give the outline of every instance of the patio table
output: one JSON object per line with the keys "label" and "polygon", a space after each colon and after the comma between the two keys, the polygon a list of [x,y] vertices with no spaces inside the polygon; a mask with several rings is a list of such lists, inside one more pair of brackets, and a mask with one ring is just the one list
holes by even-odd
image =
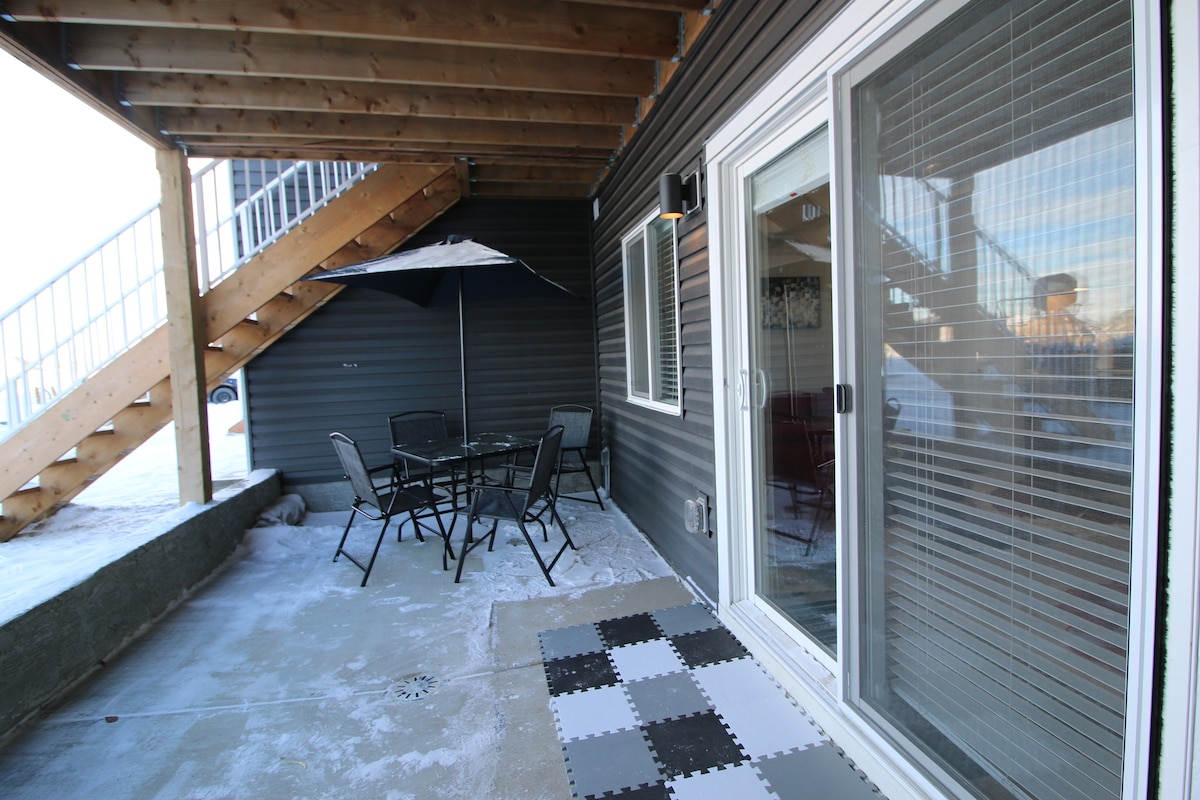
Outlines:
{"label": "patio table", "polygon": [[[454,469],[465,466],[469,482],[473,461],[481,466],[485,459],[537,450],[540,439],[497,433],[481,433],[472,435],[465,441],[460,437],[393,445],[391,452],[394,460],[404,462],[417,470],[428,470],[427,482],[431,486],[434,473],[443,469]],[[456,513],[459,508],[457,491],[452,491],[451,500]],[[457,519],[457,514],[446,531],[451,532]],[[436,502],[432,512],[437,513]]]}

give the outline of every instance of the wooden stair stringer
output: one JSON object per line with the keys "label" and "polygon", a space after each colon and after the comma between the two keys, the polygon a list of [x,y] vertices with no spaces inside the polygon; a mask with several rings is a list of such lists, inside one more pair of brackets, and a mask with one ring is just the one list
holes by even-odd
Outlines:
{"label": "wooden stair stringer", "polygon": [[[206,384],[212,388],[334,297],[344,286],[300,281],[307,273],[384,255],[452,206],[460,197],[454,170],[442,167],[386,165],[325,207],[201,298],[207,336],[221,345],[205,351]],[[3,500],[0,541],[7,541],[26,526],[58,509],[171,420],[171,396],[165,325],[160,327],[0,444],[0,496]],[[35,476],[38,486],[23,489]],[[74,447],[74,457],[63,457]],[[251,268],[259,274],[242,274]]]}
{"label": "wooden stair stringer", "polygon": [[[292,284],[285,293],[276,293],[256,311],[256,321],[244,319],[217,336],[215,330],[224,324],[222,315],[205,313],[210,322],[207,334],[220,344],[220,350],[206,354],[206,379],[210,388],[247,363],[276,340],[330,300],[345,287],[340,285],[300,280]],[[458,183],[453,171],[447,171],[381,218],[310,271],[309,275],[385,255],[446,212],[460,198]],[[212,301],[219,304],[224,299],[218,296]]]}

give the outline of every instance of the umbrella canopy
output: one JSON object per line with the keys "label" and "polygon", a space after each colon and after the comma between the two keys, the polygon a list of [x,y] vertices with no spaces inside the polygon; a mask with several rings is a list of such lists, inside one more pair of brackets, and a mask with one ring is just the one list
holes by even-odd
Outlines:
{"label": "umbrella canopy", "polygon": [[395,253],[358,264],[335,269],[307,279],[331,282],[383,291],[403,298],[423,307],[441,306],[487,299],[578,297],[560,285],[540,275],[521,260],[469,239],[452,238],[440,243]]}
{"label": "umbrella canopy", "polygon": [[464,307],[467,302],[521,298],[565,298],[582,299],[565,288],[539,274],[521,260],[466,238],[451,237],[440,243],[395,253],[358,264],[335,269],[304,279],[331,282],[382,291],[403,298],[423,307],[458,305],[460,364],[464,442],[468,435],[466,358],[465,354]]}

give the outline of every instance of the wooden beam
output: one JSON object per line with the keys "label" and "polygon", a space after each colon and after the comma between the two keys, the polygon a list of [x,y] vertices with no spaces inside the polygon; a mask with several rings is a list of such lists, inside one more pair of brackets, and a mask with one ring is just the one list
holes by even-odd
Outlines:
{"label": "wooden beam", "polygon": [[5,0],[5,11],[17,20],[299,34],[428,43],[485,45],[534,50],[657,59],[670,57],[677,51],[678,14],[660,7],[610,7],[553,0],[531,3],[526,0],[407,0],[400,6],[369,0],[341,0],[337,3],[256,3],[243,0],[184,0],[138,3],[121,0]]}
{"label": "wooden beam", "polygon": [[536,182],[505,183],[501,182],[477,182],[472,185],[473,195],[477,197],[498,198],[586,198],[590,196],[591,184],[540,183]]}
{"label": "wooden beam", "polygon": [[[602,0],[604,5],[612,7],[635,8],[680,11],[700,11],[710,7],[715,8],[721,4],[721,0]],[[596,2],[596,0],[567,0],[568,2],[589,3]]]}
{"label": "wooden beam", "polygon": [[184,138],[195,135],[240,138],[257,137],[335,140],[345,143],[370,140],[382,142],[433,142],[457,145],[487,144],[613,150],[620,142],[620,130],[615,126],[606,127],[517,122],[386,117],[360,114],[305,114],[297,112],[277,112],[167,109],[162,112],[160,122],[163,131],[169,135]]}
{"label": "wooden beam", "polygon": [[650,60],[507,50],[498,48],[373,41],[368,43],[358,39],[237,32],[95,26],[86,26],[72,32],[73,60],[83,69],[242,75],[393,82],[397,83],[559,92],[574,94],[640,97],[652,93],[654,86],[654,63]]}
{"label": "wooden beam", "polygon": [[557,93],[439,87],[357,81],[296,79],[154,73],[122,73],[118,79],[124,100],[134,106],[256,109],[266,111],[328,112],[467,119],[567,123],[594,125],[622,125],[635,119],[637,101],[626,97],[567,95]]}
{"label": "wooden beam", "polygon": [[526,181],[564,183],[573,183],[589,185],[599,180],[600,170],[599,166],[575,166],[528,164],[511,164],[479,161],[471,169],[471,178],[477,182],[521,182]]}
{"label": "wooden beam", "polygon": [[155,152],[162,188],[160,213],[167,315],[167,327],[173,415],[175,420],[176,448],[181,503],[192,502],[203,504],[212,500],[212,484],[208,434],[204,349],[209,339],[205,337],[199,297],[192,203],[191,178],[185,153],[175,150],[161,150]]}
{"label": "wooden beam", "polygon": [[[574,161],[586,163],[606,163],[612,154],[611,150],[599,148],[576,148],[521,145],[475,144],[468,145],[452,142],[401,142],[375,141],[343,142],[339,140],[262,137],[228,139],[203,136],[192,136],[181,139],[191,156],[214,157],[220,152],[246,158],[274,158],[265,153],[276,152],[291,152],[296,160],[391,161],[399,163],[440,163],[460,156],[485,157],[490,160],[529,159],[539,158],[556,161]],[[424,155],[426,159],[412,158]]]}
{"label": "wooden beam", "polygon": [[464,157],[455,158],[455,171],[459,187],[461,198],[468,198],[471,196],[470,175],[470,160]]}
{"label": "wooden beam", "polygon": [[433,165],[452,166],[454,157],[448,154],[423,151],[390,151],[344,148],[337,143],[331,143],[324,147],[297,147],[292,143],[274,142],[269,144],[261,142],[217,143],[189,144],[189,154],[196,157],[279,160],[290,161],[304,160],[323,161],[354,161],[415,165]]}
{"label": "wooden beam", "polygon": [[71,69],[62,60],[57,37],[58,26],[19,24],[0,24],[0,48],[66,92],[155,149],[166,149],[170,145],[156,130],[153,124],[153,112],[146,108],[135,109],[122,107],[117,100],[114,81],[104,79],[108,76]]}

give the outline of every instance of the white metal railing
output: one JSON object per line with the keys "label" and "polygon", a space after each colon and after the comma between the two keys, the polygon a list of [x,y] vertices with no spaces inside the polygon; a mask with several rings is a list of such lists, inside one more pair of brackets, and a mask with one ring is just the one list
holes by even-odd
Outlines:
{"label": "white metal railing", "polygon": [[[0,316],[0,441],[159,326],[165,320],[165,292],[158,206],[151,208]],[[233,161],[212,161],[193,173],[193,195],[197,248],[198,281],[201,294],[376,168],[376,164],[323,162],[239,162],[236,174]],[[237,193],[246,198],[235,203]]]}

